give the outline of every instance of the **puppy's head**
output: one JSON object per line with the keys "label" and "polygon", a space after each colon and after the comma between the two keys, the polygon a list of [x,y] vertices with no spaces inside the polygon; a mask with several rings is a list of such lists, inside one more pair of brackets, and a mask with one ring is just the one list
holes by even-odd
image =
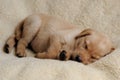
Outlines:
{"label": "puppy's head", "polygon": [[113,44],[112,43],[109,38],[105,35],[94,30],[90,29],[87,29],[83,31],[78,35],[76,36],[75,41],[75,46],[74,51],[75,49],[74,53],[75,52],[73,56],[75,60],[77,55],[77,60],[79,55],[79,57],[84,64],[88,64],[95,61],[104,56],[108,54],[112,51],[114,50]]}

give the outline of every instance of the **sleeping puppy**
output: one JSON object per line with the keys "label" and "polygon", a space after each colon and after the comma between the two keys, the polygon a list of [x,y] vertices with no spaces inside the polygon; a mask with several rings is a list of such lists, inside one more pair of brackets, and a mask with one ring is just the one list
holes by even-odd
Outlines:
{"label": "sleeping puppy", "polygon": [[86,29],[81,32],[81,31],[80,27],[75,26],[66,22],[66,21],[43,14],[34,14],[36,15],[32,15],[23,20],[16,28],[15,33],[11,36],[9,38],[6,43],[5,48],[4,46],[4,51],[8,53],[11,52],[12,48],[16,45],[16,53],[15,51],[16,56],[21,57],[27,56],[26,55],[25,50],[28,45],[29,45],[36,54],[35,58],[50,59],[51,59],[69,60],[70,59],[75,60],[81,62],[85,63],[83,64],[88,64],[93,62],[110,53],[114,48],[112,43],[107,36],[94,30],[90,29]]}

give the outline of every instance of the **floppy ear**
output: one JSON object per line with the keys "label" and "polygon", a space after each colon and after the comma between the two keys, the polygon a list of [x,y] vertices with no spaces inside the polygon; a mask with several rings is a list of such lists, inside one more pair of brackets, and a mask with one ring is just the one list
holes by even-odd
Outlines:
{"label": "floppy ear", "polygon": [[80,34],[75,37],[75,39],[77,39],[81,37],[87,36],[92,34],[93,30],[91,29],[86,29],[84,30],[80,33]]}

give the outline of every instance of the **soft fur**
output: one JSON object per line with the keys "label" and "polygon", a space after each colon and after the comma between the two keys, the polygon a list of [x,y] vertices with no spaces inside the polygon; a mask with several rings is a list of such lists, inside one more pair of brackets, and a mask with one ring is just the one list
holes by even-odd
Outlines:
{"label": "soft fur", "polygon": [[[120,0],[0,0],[0,52],[0,80],[120,80],[120,58],[119,60],[120,52]],[[3,52],[3,47],[6,41],[10,35],[14,32],[16,25],[26,17],[35,13],[42,13],[64,19],[65,20],[80,27],[80,32],[87,28],[91,28],[100,32],[100,33],[104,33],[112,40],[114,44],[116,49],[110,54],[100,59],[95,62],[88,65],[87,66],[77,62],[69,60],[67,61],[62,61],[50,59],[42,59],[34,58],[33,56],[35,55],[31,50],[27,49],[26,50],[27,57],[19,58],[15,56],[14,55],[14,48],[11,52],[11,53],[7,54]]]}
{"label": "soft fur", "polygon": [[85,29],[84,31],[80,32],[81,31],[79,27],[72,25],[63,20],[50,16],[43,14],[33,14],[35,15],[31,15],[21,22],[16,29],[14,34],[7,40],[4,51],[5,50],[7,53],[11,52],[12,49],[16,43],[17,40],[16,54],[17,56],[22,57],[26,56],[25,50],[28,45],[30,45],[30,46],[35,53],[37,53],[35,57],[40,58],[54,59],[67,60],[71,59],[74,60],[81,62],[81,60],[84,64],[88,64],[93,62],[110,53],[114,48],[112,43],[107,36],[94,30],[90,29]]}

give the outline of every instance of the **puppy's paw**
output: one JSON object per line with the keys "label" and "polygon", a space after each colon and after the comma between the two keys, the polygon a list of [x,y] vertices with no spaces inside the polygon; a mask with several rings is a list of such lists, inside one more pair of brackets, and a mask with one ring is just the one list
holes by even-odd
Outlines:
{"label": "puppy's paw", "polygon": [[26,54],[22,53],[16,53],[16,56],[20,58],[25,57],[26,57]]}
{"label": "puppy's paw", "polygon": [[9,49],[9,45],[7,44],[5,44],[4,49],[3,48],[4,52],[9,53],[10,52]]}
{"label": "puppy's paw", "polygon": [[25,51],[21,50],[18,50],[15,55],[20,58],[22,57],[26,57],[26,55]]}
{"label": "puppy's paw", "polygon": [[66,53],[68,53],[64,50],[60,53],[59,58],[61,60],[66,60]]}

